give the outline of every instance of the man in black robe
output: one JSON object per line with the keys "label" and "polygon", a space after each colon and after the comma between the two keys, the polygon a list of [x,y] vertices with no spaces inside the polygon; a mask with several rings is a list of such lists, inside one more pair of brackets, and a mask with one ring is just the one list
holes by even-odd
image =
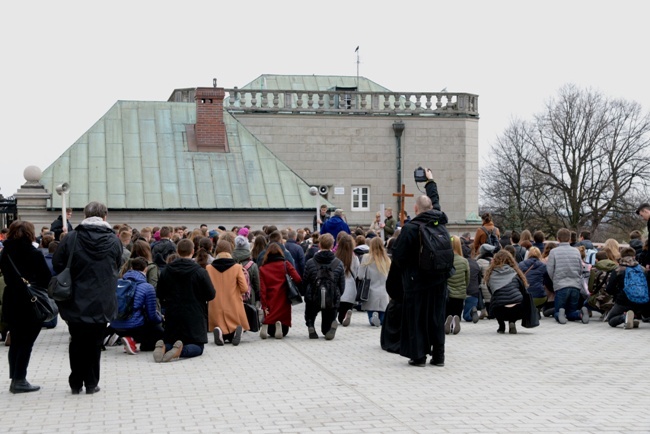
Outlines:
{"label": "man in black robe", "polygon": [[428,180],[425,186],[426,194],[417,198],[415,208],[416,217],[404,226],[394,245],[392,258],[402,270],[402,282],[404,291],[400,349],[400,355],[409,358],[409,364],[413,366],[425,366],[427,354],[432,356],[430,363],[436,366],[444,366],[444,348],[445,338],[444,327],[447,290],[447,275],[432,274],[419,267],[419,253],[420,247],[419,226],[435,219],[444,226],[448,221],[447,216],[440,210],[438,190],[431,171],[427,168],[426,175]]}

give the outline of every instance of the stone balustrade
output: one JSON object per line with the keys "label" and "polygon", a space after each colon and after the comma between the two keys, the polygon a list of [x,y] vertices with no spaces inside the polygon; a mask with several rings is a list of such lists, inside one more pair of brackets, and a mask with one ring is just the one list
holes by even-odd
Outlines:
{"label": "stone balustrade", "polygon": [[237,113],[273,113],[330,114],[387,115],[460,116],[478,117],[478,96],[474,94],[446,92],[377,92],[337,91],[254,90],[233,88],[225,90],[227,95],[224,101],[224,107],[229,111]]}

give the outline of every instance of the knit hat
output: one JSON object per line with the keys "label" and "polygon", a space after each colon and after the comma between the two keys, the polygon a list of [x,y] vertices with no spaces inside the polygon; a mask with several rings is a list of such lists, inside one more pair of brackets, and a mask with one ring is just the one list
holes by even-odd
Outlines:
{"label": "knit hat", "polygon": [[488,253],[493,253],[494,249],[495,251],[495,246],[485,243],[480,246],[479,253],[480,254],[482,255]]}
{"label": "knit hat", "polygon": [[246,237],[242,236],[243,235],[239,235],[235,237],[235,248],[243,248],[249,250],[250,250],[250,245]]}
{"label": "knit hat", "polygon": [[153,235],[154,240],[159,241],[161,239],[160,235],[160,231],[156,231]]}
{"label": "knit hat", "polygon": [[245,237],[247,237],[249,233],[249,229],[245,227],[243,227],[238,231],[238,235]]}

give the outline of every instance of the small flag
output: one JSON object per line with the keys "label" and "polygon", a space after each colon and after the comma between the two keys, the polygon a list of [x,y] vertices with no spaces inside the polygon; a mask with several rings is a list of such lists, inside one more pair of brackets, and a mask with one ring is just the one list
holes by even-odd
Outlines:
{"label": "small flag", "polygon": [[355,50],[355,52],[358,52],[359,48],[359,46],[357,46]]}

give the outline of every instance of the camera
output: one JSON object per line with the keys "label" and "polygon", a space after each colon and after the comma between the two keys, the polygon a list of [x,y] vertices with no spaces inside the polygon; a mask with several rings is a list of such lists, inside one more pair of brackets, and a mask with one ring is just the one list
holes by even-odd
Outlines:
{"label": "camera", "polygon": [[414,174],[414,178],[416,183],[419,182],[425,182],[428,180],[426,174],[426,170],[421,167],[419,167],[415,169]]}

